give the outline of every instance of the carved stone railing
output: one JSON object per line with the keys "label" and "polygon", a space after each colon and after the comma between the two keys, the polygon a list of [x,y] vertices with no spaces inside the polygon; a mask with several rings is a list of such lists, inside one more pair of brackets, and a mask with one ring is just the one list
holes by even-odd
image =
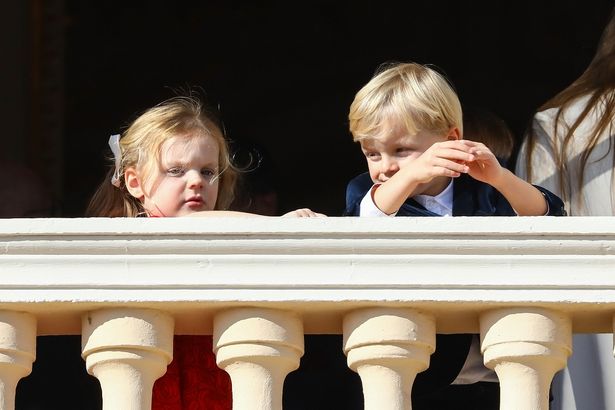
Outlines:
{"label": "carved stone railing", "polygon": [[36,335],[80,334],[87,370],[101,381],[104,409],[150,409],[152,385],[172,359],[173,334],[213,334],[218,365],[229,372],[233,386],[233,409],[280,409],[285,375],[299,366],[304,334],[343,334],[348,364],[362,379],[366,409],[411,409],[410,392],[415,375],[429,366],[429,357],[435,347],[435,333],[480,333],[485,365],[495,370],[501,382],[501,409],[548,409],[548,388],[554,373],[564,367],[571,352],[571,332],[612,333],[615,310],[615,218],[360,218],[286,219],[272,218],[64,219],[0,220],[0,409],[13,409],[16,382],[29,373],[35,356]]}

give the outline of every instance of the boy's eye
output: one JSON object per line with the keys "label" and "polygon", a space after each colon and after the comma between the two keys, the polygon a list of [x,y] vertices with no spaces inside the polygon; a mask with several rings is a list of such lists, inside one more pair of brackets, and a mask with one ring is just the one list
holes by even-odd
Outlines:
{"label": "boy's eye", "polygon": [[372,160],[376,160],[380,159],[380,154],[376,152],[365,152],[365,154],[366,158]]}
{"label": "boy's eye", "polygon": [[396,149],[395,154],[401,156],[405,156],[411,153],[412,150],[410,148],[406,147],[400,147]]}
{"label": "boy's eye", "polygon": [[183,176],[185,173],[185,169],[181,167],[173,167],[167,170],[167,175],[170,176],[176,177],[177,176]]}

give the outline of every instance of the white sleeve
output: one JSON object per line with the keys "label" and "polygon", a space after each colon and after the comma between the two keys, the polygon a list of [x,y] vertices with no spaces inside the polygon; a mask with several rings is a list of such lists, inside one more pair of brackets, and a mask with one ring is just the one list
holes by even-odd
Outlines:
{"label": "white sleeve", "polygon": [[359,216],[364,217],[382,217],[395,216],[397,212],[391,214],[387,214],[380,210],[376,205],[373,200],[373,193],[376,188],[381,185],[377,184],[373,185],[363,198],[360,204],[360,212]]}

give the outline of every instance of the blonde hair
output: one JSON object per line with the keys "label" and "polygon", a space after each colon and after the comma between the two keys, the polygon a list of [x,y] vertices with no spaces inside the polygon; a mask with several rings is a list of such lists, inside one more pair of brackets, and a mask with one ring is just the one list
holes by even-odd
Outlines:
{"label": "blonde hair", "polygon": [[215,140],[219,148],[218,166],[219,170],[219,188],[215,209],[227,209],[233,200],[237,172],[231,161],[226,141],[215,116],[205,108],[200,101],[192,97],[175,97],[147,110],[133,122],[120,138],[121,162],[119,169],[119,188],[111,184],[111,177],[115,170],[115,165],[112,165],[105,179],[93,196],[86,211],[86,216],[133,217],[144,212],[142,204],[127,191],[123,173],[128,167],[133,167],[147,176],[152,174],[155,168],[159,166],[161,155],[161,148],[165,141],[177,136],[186,135],[190,138],[209,136]]}
{"label": "blonde hair", "polygon": [[392,120],[412,135],[420,131],[426,131],[432,133],[444,133],[456,126],[462,133],[462,111],[460,102],[455,92],[444,76],[429,67],[414,63],[394,63],[381,66],[372,79],[358,91],[350,107],[349,116],[349,126],[355,142],[368,138],[377,138],[381,132],[387,132],[385,125]]}

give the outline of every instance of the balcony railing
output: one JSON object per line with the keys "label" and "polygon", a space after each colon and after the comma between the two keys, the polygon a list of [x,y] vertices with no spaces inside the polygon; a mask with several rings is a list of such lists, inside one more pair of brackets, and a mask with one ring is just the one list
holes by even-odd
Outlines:
{"label": "balcony railing", "polygon": [[0,221],[0,409],[13,409],[16,382],[29,373],[35,356],[36,335],[81,334],[87,369],[101,381],[104,409],[150,409],[152,382],[164,373],[172,355],[173,334],[213,334],[218,364],[232,376],[234,409],[281,409],[282,385],[286,374],[299,366],[304,334],[342,334],[349,366],[361,375],[366,409],[411,409],[410,390],[416,373],[428,368],[436,333],[480,333],[485,364],[496,371],[501,384],[501,409],[548,409],[548,386],[555,372],[564,367],[571,352],[571,332],[613,332],[615,296],[615,218],[518,218],[342,218],[308,219],[254,218],[17,219]]}

